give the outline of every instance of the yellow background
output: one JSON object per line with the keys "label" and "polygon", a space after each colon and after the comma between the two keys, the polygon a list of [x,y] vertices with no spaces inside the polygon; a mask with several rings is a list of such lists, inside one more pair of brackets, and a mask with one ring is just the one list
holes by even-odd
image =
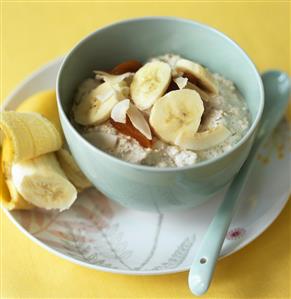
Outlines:
{"label": "yellow background", "polygon": [[[1,50],[2,58],[1,99],[7,96],[25,76],[47,62],[67,52],[80,38],[99,27],[121,19],[149,15],[165,15],[178,16],[197,20],[209,24],[226,33],[241,45],[255,62],[261,71],[271,68],[276,68],[289,71],[290,63],[290,3],[277,1],[237,2],[216,1],[178,2],[154,1],[130,2],[62,1],[33,1],[2,1],[1,31],[2,43]],[[86,269],[63,260],[49,253],[36,245],[17,230],[2,212],[1,217],[1,298],[193,298],[187,288],[187,273],[163,276],[139,277],[112,274]],[[290,202],[272,226],[255,241],[239,252],[219,262],[212,286],[205,298],[290,298],[290,209]]]}

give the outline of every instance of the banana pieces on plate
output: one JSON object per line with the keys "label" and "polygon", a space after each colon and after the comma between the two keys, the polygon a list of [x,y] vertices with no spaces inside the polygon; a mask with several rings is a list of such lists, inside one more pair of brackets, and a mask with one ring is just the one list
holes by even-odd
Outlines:
{"label": "banana pieces on plate", "polygon": [[30,209],[35,207],[64,210],[70,207],[77,197],[77,189],[81,190],[91,185],[81,172],[68,151],[64,154],[58,154],[64,151],[62,148],[63,142],[63,134],[58,116],[55,92],[51,91],[46,91],[37,94],[27,99],[18,107],[17,111],[1,111],[0,126],[5,136],[2,146],[1,169],[0,173],[1,189],[1,200],[4,206],[10,209]]}

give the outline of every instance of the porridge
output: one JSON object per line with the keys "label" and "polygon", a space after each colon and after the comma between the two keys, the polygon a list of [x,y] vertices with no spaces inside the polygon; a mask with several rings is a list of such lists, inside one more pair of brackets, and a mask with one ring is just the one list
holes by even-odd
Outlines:
{"label": "porridge", "polygon": [[233,82],[216,73],[212,73],[207,69],[195,62],[183,58],[177,55],[167,54],[152,59],[143,65],[136,61],[127,61],[117,66],[109,72],[95,71],[94,78],[89,78],[80,84],[75,96],[72,111],[72,121],[81,134],[91,143],[102,150],[112,155],[128,162],[144,165],[160,167],[180,167],[192,165],[198,162],[214,158],[229,150],[244,136],[250,125],[250,116],[246,101],[240,94]]}

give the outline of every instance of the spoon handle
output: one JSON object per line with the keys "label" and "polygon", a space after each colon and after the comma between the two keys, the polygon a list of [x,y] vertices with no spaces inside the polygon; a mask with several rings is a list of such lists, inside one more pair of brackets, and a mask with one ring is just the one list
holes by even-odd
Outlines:
{"label": "spoon handle", "polygon": [[258,141],[252,148],[248,158],[232,182],[221,205],[220,206],[205,235],[200,246],[197,251],[190,269],[188,280],[189,287],[193,294],[200,296],[206,292],[210,284],[215,266],[228,229],[233,216],[235,206],[240,193],[243,187],[250,169],[253,164],[256,153],[259,146]]}
{"label": "spoon handle", "polygon": [[239,195],[243,187],[249,172],[254,164],[255,157],[258,149],[278,124],[288,104],[290,85],[290,80],[287,74],[279,71],[268,71],[262,75],[265,94],[265,105],[261,121],[258,127],[256,137],[247,159],[237,175],[235,177],[230,186],[222,203],[208,229],[194,258],[194,261],[190,269],[188,281],[190,290],[196,295],[201,295],[206,292],[210,284],[217,259],[221,250],[225,236],[230,224]]}

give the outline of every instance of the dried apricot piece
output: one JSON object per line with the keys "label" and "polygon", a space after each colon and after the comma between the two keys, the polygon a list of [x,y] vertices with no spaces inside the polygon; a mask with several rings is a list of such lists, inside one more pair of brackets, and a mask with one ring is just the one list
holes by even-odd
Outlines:
{"label": "dried apricot piece", "polygon": [[136,72],[140,67],[141,69],[142,65],[139,61],[135,60],[129,60],[124,62],[123,62],[115,66],[110,72],[110,74],[116,75],[120,75],[124,73],[131,72]]}
{"label": "dried apricot piece", "polygon": [[129,118],[127,116],[126,121],[126,123],[122,123],[116,122],[112,119],[110,119],[110,123],[121,133],[126,134],[124,135],[130,136],[136,140],[137,140],[140,145],[146,148],[148,148],[152,147],[153,142],[145,137],[142,133],[137,130],[132,124]]}

